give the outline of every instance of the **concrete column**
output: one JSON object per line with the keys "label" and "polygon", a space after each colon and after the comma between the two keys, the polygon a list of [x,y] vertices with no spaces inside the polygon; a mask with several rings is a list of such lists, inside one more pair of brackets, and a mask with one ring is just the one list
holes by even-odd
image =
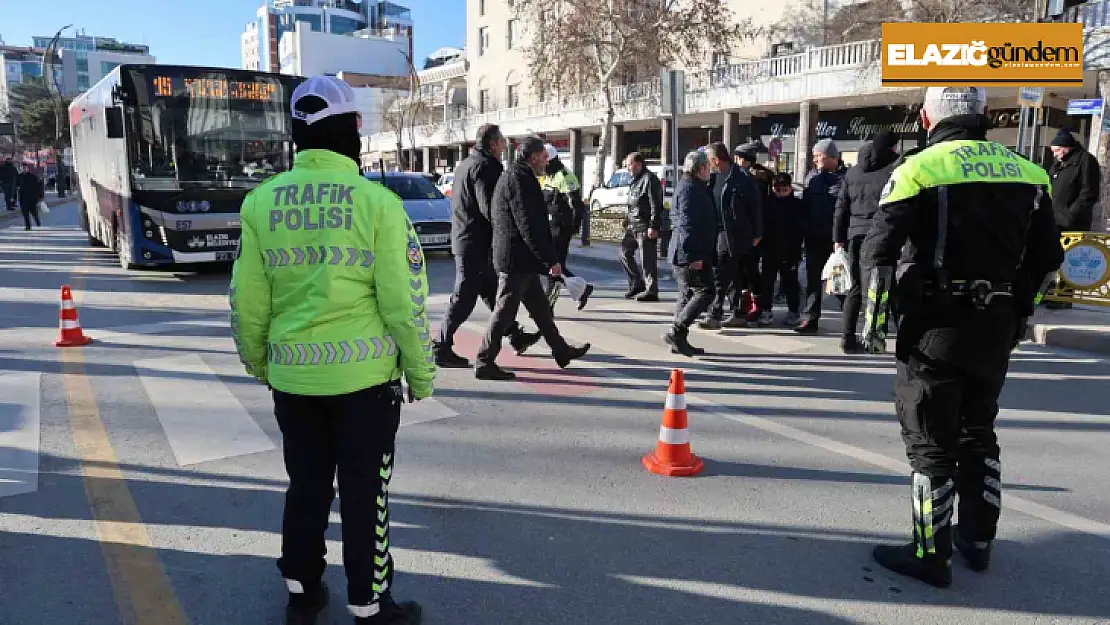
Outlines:
{"label": "concrete column", "polygon": [[725,111],[723,114],[722,126],[723,124],[723,143],[729,148],[730,152],[747,139],[741,135],[741,130],[739,120],[739,115],[737,112]]}
{"label": "concrete column", "polygon": [[418,171],[418,151],[414,148],[408,149],[408,157],[407,168],[411,171]]}
{"label": "concrete column", "polygon": [[615,164],[614,169],[619,169],[619,164],[625,156],[624,137],[624,129],[623,125],[615,124],[612,131],[610,146],[610,153]]}
{"label": "concrete column", "polygon": [[570,129],[569,145],[570,159],[570,167],[575,176],[581,181],[584,180],[582,144],[583,138],[581,129]]}
{"label": "concrete column", "polygon": [[458,162],[460,162],[467,157],[469,153],[468,146],[466,143],[461,143],[456,146],[458,150]]}
{"label": "concrete column", "polygon": [[801,182],[812,167],[812,150],[817,140],[817,128],[819,108],[817,103],[810,101],[803,101],[800,106],[800,114],[799,123],[795,140],[795,160],[793,178]]}
{"label": "concrete column", "polygon": [[[661,118],[661,139],[660,144],[661,148],[660,153],[661,162],[665,165],[671,163],[672,159],[672,152],[677,147],[672,145],[672,137],[674,121],[671,117]],[[683,155],[679,155],[680,160]]]}
{"label": "concrete column", "polygon": [[422,148],[423,172],[427,173],[431,173],[433,171],[432,150],[431,146]]}

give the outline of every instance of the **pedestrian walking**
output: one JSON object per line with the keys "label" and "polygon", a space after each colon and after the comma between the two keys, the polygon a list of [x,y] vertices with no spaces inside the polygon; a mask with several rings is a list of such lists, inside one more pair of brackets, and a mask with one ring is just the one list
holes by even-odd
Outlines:
{"label": "pedestrian walking", "polygon": [[[551,232],[557,255],[557,261],[562,267],[563,279],[576,277],[566,266],[572,239],[579,232],[585,216],[586,208],[581,195],[581,187],[577,178],[559,159],[558,150],[548,143],[545,147],[547,153],[548,161],[542,183],[542,187],[550,221]],[[564,283],[560,280],[550,279],[547,289],[547,295],[553,310]],[[578,299],[578,310],[583,310],[595,288],[591,285],[587,284]]]}
{"label": "pedestrian walking", "polygon": [[[407,382],[409,401],[431,397],[435,373],[426,303],[428,288],[423,253],[400,200],[391,191],[360,176],[359,107],[353,89],[334,77],[309,78],[292,93],[292,138],[297,150],[293,170],[272,177],[248,195],[241,210],[242,232],[231,284],[231,324],[236,347],[248,373],[272,388],[277,422],[282,432],[285,465],[289,478],[282,529],[282,553],[278,565],[289,591],[286,624],[310,625],[327,603],[325,543],[337,474],[341,505],[343,558],[347,579],[348,609],[359,625],[416,625],[422,620],[416,603],[396,603],[391,596],[395,564],[390,551],[389,484],[395,457],[395,442],[404,396],[401,377]],[[304,228],[301,217],[326,210],[348,217],[320,221],[317,228]],[[347,250],[345,263],[314,261],[316,250]],[[307,249],[308,263],[275,263],[274,251],[299,256]]]}
{"label": "pedestrian walking", "polygon": [[[1044,170],[997,143],[988,140],[987,92],[981,87],[928,87],[920,120],[928,133],[927,146],[894,169],[862,248],[863,265],[869,278],[864,344],[873,353],[885,351],[884,310],[896,264],[902,318],[897,339],[896,406],[912,472],[912,542],[902,546],[876,546],[873,557],[886,568],[938,587],[950,586],[953,543],[974,571],[987,570],[1001,510],[1001,463],[994,423],[1012,349],[1024,334],[1025,321],[1033,312],[1035,294],[1046,275],[1057,269],[1064,258],[1053,215],[1049,178]],[[950,523],[958,500],[959,527]]]}
{"label": "pedestrian walking", "polygon": [[39,213],[39,205],[45,197],[45,190],[43,181],[31,168],[26,167],[22,173],[18,176],[16,193],[18,197],[20,208],[25,224],[25,230],[32,230],[32,219],[37,227],[41,227],[41,221]]}
{"label": "pedestrian walking", "polygon": [[[753,274],[748,258],[760,242],[763,227],[762,204],[757,185],[750,175],[733,163],[728,147],[722,143],[713,143],[706,151],[712,172],[709,183],[718,215],[717,258],[713,268],[715,293],[715,300],[707,320],[700,325],[703,329],[718,330],[724,327],[734,328],[746,327],[753,292],[758,290],[758,276]],[[730,306],[730,317],[724,318],[726,298]]]}
{"label": "pedestrian walking", "polygon": [[803,201],[794,195],[791,175],[784,173],[775,174],[772,184],[773,194],[765,206],[764,236],[760,244],[762,250],[763,262],[761,277],[762,281],[759,297],[759,326],[770,326],[773,322],[773,307],[776,279],[780,282],[787,303],[788,313],[784,321],[786,326],[795,326],[799,323],[800,289],[798,274],[801,257],[805,218],[805,209]]}
{"label": "pedestrian walking", "polygon": [[1052,181],[1052,195],[1056,224],[1062,232],[1075,231],[1084,232],[1093,230],[1093,207],[1098,203],[1101,189],[1101,176],[1099,164],[1096,158],[1086,150],[1081,145],[1069,131],[1061,129],[1052,140],[1051,145],[1054,161],[1048,170]]}
{"label": "pedestrian walking", "polygon": [[8,157],[0,167],[0,191],[4,194],[6,209],[14,212],[16,203],[16,189],[19,172],[12,160]]}
{"label": "pedestrian walking", "polygon": [[704,152],[692,151],[684,159],[681,179],[676,188],[672,210],[673,233],[669,251],[669,255],[678,287],[678,297],[672,330],[663,337],[673,352],[689,357],[704,354],[705,350],[692,346],[688,340],[689,328],[713,303],[715,292],[715,281],[713,275],[713,263],[718,259],[718,214],[711,189],[708,185],[710,178],[710,164]]}
{"label": "pedestrian walking", "polygon": [[[454,288],[434,347],[437,366],[445,368],[471,368],[471,362],[453,351],[453,338],[459,328],[470,318],[479,297],[492,312],[495,307],[498,279],[492,257],[493,228],[490,216],[494,189],[504,169],[500,159],[508,144],[497,125],[485,124],[478,129],[477,146],[456,168],[452,191],[452,250],[454,255],[456,274]],[[514,318],[506,329],[512,347],[520,354],[540,340],[540,333],[527,333]]]}
{"label": "pedestrian walking", "polygon": [[898,155],[895,151],[896,139],[889,130],[877,133],[873,141],[860,147],[858,163],[850,169],[845,176],[836,206],[833,229],[836,250],[844,249],[849,256],[852,286],[845,298],[842,319],[843,325],[840,349],[847,354],[862,352],[856,331],[862,302],[862,285],[860,267],[860,253],[863,242],[878,206],[880,195],[898,160]]}
{"label": "pedestrian walking", "polygon": [[[761,202],[761,215],[765,221],[766,205],[773,195],[772,188],[776,172],[758,162],[758,152],[766,152],[766,148],[759,139],[736,147],[733,153],[735,162],[752,178],[757,188],[757,194]],[[761,276],[763,260],[763,243],[761,240],[746,257],[747,265],[747,274],[756,286],[752,290],[753,298],[748,298],[752,301],[742,301],[741,306],[747,313],[747,321],[754,322],[760,318],[760,311],[758,294],[762,281]]]}
{"label": "pedestrian walking", "polygon": [[[638,152],[632,152],[625,158],[625,166],[632,175],[632,182],[628,190],[627,203],[628,213],[626,231],[620,245],[620,260],[628,278],[629,288],[625,295],[626,300],[634,298],[642,302],[658,302],[658,239],[664,212],[663,199],[664,193],[659,178],[647,168],[643,156]],[[636,251],[640,251],[643,266],[642,272],[636,260]]]}
{"label": "pedestrian walking", "polygon": [[531,136],[523,142],[520,155],[501,176],[494,191],[491,217],[494,229],[493,244],[493,262],[498,275],[498,287],[495,307],[477,358],[476,378],[483,380],[513,380],[516,374],[500,368],[496,363],[503,337],[515,319],[520,305],[525,306],[551,350],[554,358],[561,368],[588,353],[590,345],[570,346],[558,331],[540,280],[541,273],[557,279],[563,275],[549,225],[545,200],[538,178],[546,169],[548,156],[543,140]]}
{"label": "pedestrian walking", "polygon": [[824,294],[822,282],[822,270],[833,249],[833,218],[844,175],[837,146],[831,139],[824,139],[816,143],[812,151],[815,169],[810,171],[805,180],[802,199],[806,207],[806,227],[804,238],[806,269],[806,298],[802,322],[794,331],[804,334],[817,334]]}

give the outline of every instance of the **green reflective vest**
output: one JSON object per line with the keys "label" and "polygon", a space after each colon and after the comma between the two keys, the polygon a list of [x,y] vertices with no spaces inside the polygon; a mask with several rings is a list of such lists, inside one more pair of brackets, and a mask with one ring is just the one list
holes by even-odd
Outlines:
{"label": "green reflective vest", "polygon": [[1046,194],[1051,192],[1048,174],[1040,167],[996,142],[973,140],[957,140],[937,143],[907,157],[905,161],[894,170],[881,194],[880,205],[902,201],[916,196],[926,189],[966,183],[1020,183],[1044,186]]}
{"label": "green reflective vest", "polygon": [[247,195],[241,210],[242,231],[239,254],[233,269],[230,297],[232,334],[247,372],[282,392],[318,396],[341,395],[399,379],[404,374],[416,398],[431,396],[435,373],[426,303],[428,291],[423,252],[400,199],[388,189],[361,176],[357,165],[349,158],[323,149],[298,152],[293,170],[271,178]]}
{"label": "green reflective vest", "polygon": [[577,178],[569,169],[564,168],[554,175],[544,177],[541,181],[542,188],[551,189],[567,195],[573,192],[579,191],[581,187]]}

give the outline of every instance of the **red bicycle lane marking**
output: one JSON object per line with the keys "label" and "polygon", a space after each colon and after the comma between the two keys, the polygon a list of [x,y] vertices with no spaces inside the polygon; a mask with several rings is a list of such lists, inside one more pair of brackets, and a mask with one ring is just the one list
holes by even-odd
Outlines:
{"label": "red bicycle lane marking", "polygon": [[[517,356],[505,339],[504,346],[498,357],[498,364],[506,369],[517,373],[516,383],[520,383],[541,394],[566,397],[577,397],[586,395],[601,388],[596,377],[588,375],[575,374],[571,363],[571,369],[561,369],[549,355]],[[464,328],[457,332],[454,339],[455,352],[473,361],[482,341],[482,336]]]}

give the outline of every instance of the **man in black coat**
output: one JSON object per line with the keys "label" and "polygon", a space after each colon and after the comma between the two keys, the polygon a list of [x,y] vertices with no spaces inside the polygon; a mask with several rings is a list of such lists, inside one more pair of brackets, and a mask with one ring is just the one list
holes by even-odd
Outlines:
{"label": "man in black coat", "polygon": [[682,169],[682,177],[676,188],[672,210],[672,234],[669,256],[678,286],[678,297],[672,331],[663,337],[672,352],[690,357],[704,354],[704,350],[691,345],[688,340],[689,328],[700,315],[707,310],[713,301],[715,288],[712,267],[717,258],[717,211],[708,183],[710,176],[709,162],[704,153],[695,150],[686,156]]}
{"label": "man in black coat", "polygon": [[[436,364],[444,368],[470,368],[470,362],[453,351],[453,338],[458,329],[471,315],[479,297],[493,310],[497,291],[497,275],[492,263],[493,228],[490,216],[494,189],[504,169],[498,157],[506,150],[507,143],[498,126],[488,123],[479,129],[476,148],[456,169],[452,193],[452,245],[456,266],[455,287],[435,344]],[[514,349],[520,354],[540,340],[540,333],[528,333],[514,320],[504,329]]]}
{"label": "man in black coat", "polygon": [[773,322],[772,311],[776,279],[780,280],[787,299],[788,313],[784,321],[787,326],[795,326],[800,322],[799,309],[800,289],[798,274],[805,221],[804,204],[794,193],[791,175],[784,173],[775,174],[772,183],[773,194],[766,202],[764,213],[764,236],[760,244],[763,263],[761,278],[762,283],[759,296],[760,326],[770,326]]}
{"label": "man in black coat", "polygon": [[539,276],[543,273],[555,278],[562,276],[562,267],[552,238],[544,196],[538,178],[545,172],[548,158],[543,140],[530,136],[521,147],[521,154],[500,177],[494,190],[491,214],[493,229],[493,263],[499,277],[496,302],[488,329],[477,357],[476,378],[484,380],[512,380],[516,375],[500,368],[496,363],[503,336],[514,321],[522,303],[533,318],[559,366],[563,367],[588,353],[590,344],[574,347],[568,344],[559,333]]}
{"label": "man in black coat", "polygon": [[[620,244],[620,260],[628,278],[629,286],[624,298],[645,302],[658,301],[658,255],[657,246],[664,213],[664,190],[658,177],[647,168],[644,158],[639,152],[633,152],[626,157],[625,164],[633,179],[628,191],[627,202],[628,215],[626,233]],[[637,250],[641,250],[642,272],[635,258]]]}
{"label": "man in black coat", "polygon": [[898,163],[898,155],[895,151],[896,139],[890,131],[882,131],[877,134],[872,142],[861,147],[858,154],[858,163],[846,173],[836,206],[833,227],[836,250],[845,249],[849,257],[852,287],[844,300],[841,348],[844,353],[859,353],[863,351],[855,332],[862,303],[862,284],[860,266],[860,251],[878,207],[880,195],[891,173]]}
{"label": "man in black coat", "polygon": [[[762,203],[756,183],[748,173],[732,163],[730,151],[724,143],[713,143],[707,151],[712,173],[709,184],[718,214],[717,260],[714,269],[715,301],[708,318],[700,327],[714,331],[723,327],[746,327],[748,310],[741,308],[741,301],[751,302],[750,293],[757,288],[757,276],[750,275],[748,257],[762,238]],[[726,297],[730,299],[731,317],[724,321],[724,309]]]}
{"label": "man in black coat", "polygon": [[1083,148],[1070,132],[1061,129],[1051,142],[1051,149],[1056,160],[1049,169],[1049,174],[1052,181],[1052,192],[1053,206],[1057,225],[1062,232],[1073,231],[1092,231],[1093,209],[1100,197],[1101,174],[1097,159]]}
{"label": "man in black coat", "polygon": [[19,173],[10,157],[0,167],[0,190],[4,195],[7,210],[14,211],[16,202],[16,195],[15,190]]}
{"label": "man in black coat", "polygon": [[42,227],[37,204],[44,199],[44,183],[31,169],[26,168],[17,180],[17,193],[21,210],[25,223],[25,230],[32,230],[31,222],[33,218],[35,226]]}
{"label": "man in black coat", "polygon": [[821,278],[824,266],[833,250],[832,229],[836,203],[839,196],[844,174],[838,148],[831,139],[818,141],[812,151],[816,169],[810,171],[805,180],[802,199],[806,206],[806,226],[804,238],[806,266],[806,300],[802,323],[794,330],[802,334],[817,334],[824,292]]}

